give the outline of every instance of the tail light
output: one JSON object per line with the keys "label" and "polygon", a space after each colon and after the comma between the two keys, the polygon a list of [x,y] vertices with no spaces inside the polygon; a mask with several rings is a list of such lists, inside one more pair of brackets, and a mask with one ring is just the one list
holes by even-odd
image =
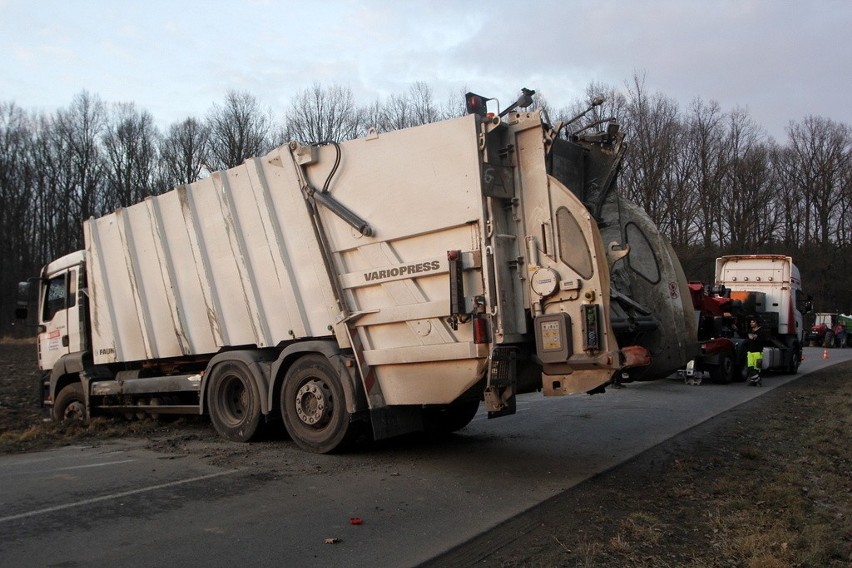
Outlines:
{"label": "tail light", "polygon": [[488,323],[484,317],[474,316],[472,320],[474,344],[484,344],[489,342]]}

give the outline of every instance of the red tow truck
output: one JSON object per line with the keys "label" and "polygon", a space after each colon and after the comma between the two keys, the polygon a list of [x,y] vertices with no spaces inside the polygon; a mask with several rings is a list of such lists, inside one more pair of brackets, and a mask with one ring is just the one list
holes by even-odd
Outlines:
{"label": "red tow truck", "polygon": [[716,383],[729,383],[734,380],[744,380],[746,369],[746,340],[738,335],[738,322],[742,314],[742,301],[731,298],[727,289],[723,286],[713,286],[698,282],[690,282],[688,285],[698,325],[697,336],[699,344],[699,354],[686,366],[685,377],[688,383],[699,384],[705,377]]}

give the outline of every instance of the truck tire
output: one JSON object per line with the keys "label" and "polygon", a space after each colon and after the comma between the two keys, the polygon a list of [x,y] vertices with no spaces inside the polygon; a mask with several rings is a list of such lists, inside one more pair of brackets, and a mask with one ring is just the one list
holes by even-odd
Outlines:
{"label": "truck tire", "polygon": [[76,382],[67,385],[62,389],[57,396],[52,411],[52,416],[55,421],[84,422],[86,419],[86,414],[85,399],[81,383]]}
{"label": "truck tire", "polygon": [[458,431],[466,426],[471,422],[479,408],[479,400],[456,402],[448,405],[434,406],[423,408],[423,416],[424,430],[429,433],[438,434],[447,434]]}
{"label": "truck tire", "polygon": [[743,382],[747,380],[748,371],[747,364],[747,354],[744,352],[734,355],[734,365],[733,382]]}
{"label": "truck tire", "polygon": [[312,354],[301,357],[295,362],[286,373],[280,399],[282,416],[287,432],[300,448],[311,452],[323,454],[343,450],[351,440],[353,433],[350,414],[347,409],[343,388],[338,374],[325,356]]}
{"label": "truck tire", "polygon": [[729,354],[721,354],[718,365],[710,368],[710,378],[714,383],[723,384],[728,384],[734,379],[734,362],[732,356]]}
{"label": "truck tire", "polygon": [[802,350],[800,346],[794,346],[792,349],[792,359],[786,371],[790,374],[797,374],[801,361],[802,354]]}
{"label": "truck tire", "polygon": [[260,395],[250,372],[242,362],[228,361],[214,367],[208,390],[208,409],[212,423],[219,434],[229,440],[237,442],[247,442],[253,439],[259,432],[262,417]]}

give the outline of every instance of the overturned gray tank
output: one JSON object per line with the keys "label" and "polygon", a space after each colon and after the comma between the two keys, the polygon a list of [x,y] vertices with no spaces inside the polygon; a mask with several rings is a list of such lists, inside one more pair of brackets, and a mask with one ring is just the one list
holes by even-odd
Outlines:
{"label": "overturned gray tank", "polygon": [[651,380],[668,376],[693,357],[697,345],[695,318],[684,273],[673,248],[644,210],[618,193],[617,179],[625,149],[622,134],[611,123],[606,131],[555,139],[550,156],[549,173],[568,187],[585,205],[595,220],[608,251],[611,277],[611,324],[620,346],[641,345],[650,352],[652,364],[624,369],[622,380]]}

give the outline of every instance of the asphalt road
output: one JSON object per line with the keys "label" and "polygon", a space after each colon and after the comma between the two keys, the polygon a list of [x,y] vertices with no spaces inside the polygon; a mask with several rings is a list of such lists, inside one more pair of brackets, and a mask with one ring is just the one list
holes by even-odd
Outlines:
{"label": "asphalt road", "polygon": [[[466,429],[441,444],[412,438],[380,445],[370,451],[340,456],[304,455],[283,441],[286,459],[272,467],[257,452],[270,451],[268,446],[250,446],[245,463],[236,467],[217,467],[204,456],[155,452],[144,449],[142,442],[116,442],[95,447],[73,446],[50,451],[0,457],[0,566],[160,566],[207,567],[241,565],[266,566],[416,566],[599,472],[604,471],[689,428],[795,378],[772,375],[760,389],[743,384],[690,386],[676,380],[636,383],[598,395],[555,398],[527,395],[520,397],[517,416],[488,421],[481,412]],[[852,359],[852,349],[830,351],[830,359],[822,360],[822,349],[807,348],[801,374]]]}

